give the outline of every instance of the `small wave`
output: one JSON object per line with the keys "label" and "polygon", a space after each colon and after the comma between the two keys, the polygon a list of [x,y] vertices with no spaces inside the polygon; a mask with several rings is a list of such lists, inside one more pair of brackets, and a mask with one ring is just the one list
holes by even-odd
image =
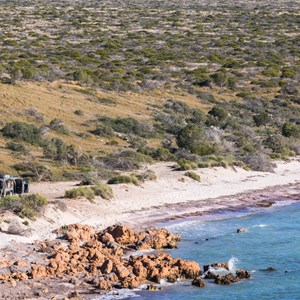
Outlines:
{"label": "small wave", "polygon": [[297,202],[296,200],[286,200],[282,201],[279,201],[275,202],[272,206],[273,208],[278,207],[286,206],[291,205]]}
{"label": "small wave", "polygon": [[131,298],[136,298],[141,296],[137,294],[134,291],[125,289],[124,290],[116,291],[112,291],[97,297],[93,298],[93,300],[115,300],[126,299],[130,297]]}
{"label": "small wave", "polygon": [[231,274],[236,275],[237,266],[236,268],[236,266],[238,262],[238,259],[234,257],[232,257],[228,262],[228,269],[223,267],[214,267],[210,266],[207,272],[202,275],[202,277],[206,277],[204,276],[209,272],[214,274],[215,275],[226,276],[224,275]]}
{"label": "small wave", "polygon": [[271,225],[265,224],[257,224],[259,225],[255,225],[251,226],[254,228],[258,227],[263,228],[264,227],[268,227]]}

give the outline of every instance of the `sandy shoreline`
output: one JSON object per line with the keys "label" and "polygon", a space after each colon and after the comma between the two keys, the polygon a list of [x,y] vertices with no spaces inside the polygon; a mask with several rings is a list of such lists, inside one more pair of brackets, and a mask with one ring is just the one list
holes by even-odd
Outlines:
{"label": "sandy shoreline", "polygon": [[[116,223],[123,223],[138,228],[154,225],[164,221],[204,214],[219,210],[238,210],[248,207],[263,207],[276,200],[283,200],[287,198],[299,198],[300,184],[300,157],[287,162],[278,162],[274,173],[269,173],[249,171],[239,168],[225,168],[199,169],[195,171],[201,176],[201,183],[197,182],[183,175],[184,172],[172,171],[172,163],[160,163],[147,167],[156,173],[157,180],[143,183],[140,187],[129,185],[113,185],[114,199],[109,201],[97,198],[93,204],[85,199],[63,199],[64,191],[74,187],[77,182],[39,183],[32,184],[31,191],[45,195],[50,202],[42,218],[34,222],[30,222],[29,228],[24,228],[27,236],[11,235],[0,231],[0,248],[4,247],[12,240],[20,242],[31,242],[37,239],[43,239],[49,237],[54,229],[66,224],[77,223],[92,225],[99,230]],[[10,214],[2,216],[1,228],[5,227],[5,218],[12,218]],[[22,219],[18,220],[15,217],[13,221],[22,226]]]}

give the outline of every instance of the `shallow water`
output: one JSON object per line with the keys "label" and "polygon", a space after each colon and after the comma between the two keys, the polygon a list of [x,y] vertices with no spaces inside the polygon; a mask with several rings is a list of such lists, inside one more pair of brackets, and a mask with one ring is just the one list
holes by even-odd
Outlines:
{"label": "shallow water", "polygon": [[[252,278],[229,286],[219,286],[207,280],[208,288],[202,289],[191,286],[190,281],[165,286],[162,291],[156,292],[136,291],[124,299],[159,299],[163,300],[170,299],[290,299],[300,299],[300,202],[290,205],[265,209],[254,214],[245,211],[237,215],[225,214],[213,216],[213,221],[203,221],[203,219],[196,219],[167,225],[166,227],[173,232],[180,233],[183,238],[178,249],[168,251],[172,256],[197,261],[201,265],[226,261],[233,257],[238,259],[237,267],[251,271]],[[242,227],[246,227],[248,232],[237,234],[236,229]],[[270,266],[277,270],[273,272],[263,271]]]}

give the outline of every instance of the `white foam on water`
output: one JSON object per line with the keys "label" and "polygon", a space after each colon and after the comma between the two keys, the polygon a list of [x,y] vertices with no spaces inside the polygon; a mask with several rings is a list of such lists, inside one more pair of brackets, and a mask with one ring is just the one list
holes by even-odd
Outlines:
{"label": "white foam on water", "polygon": [[161,287],[166,286],[170,286],[175,284],[173,283],[171,283],[166,280],[162,279],[160,282],[159,286],[163,286]]}
{"label": "white foam on water", "polygon": [[237,271],[236,265],[237,265],[239,260],[237,258],[233,257],[228,261],[228,264],[229,272],[235,275],[236,275],[236,269]]}
{"label": "white foam on water", "polygon": [[126,289],[123,289],[119,291],[112,291],[102,295],[98,296],[97,296],[92,300],[117,300],[131,298],[136,298],[141,296],[137,294],[134,291]]}
{"label": "white foam on water", "polygon": [[291,205],[299,201],[295,200],[283,200],[285,201],[280,201],[276,202],[272,205],[273,209],[275,207],[279,207]]}
{"label": "white foam on water", "polygon": [[271,225],[265,224],[259,224],[251,226],[254,228],[258,227],[263,228],[264,227],[268,227]]}
{"label": "white foam on water", "polygon": [[215,275],[226,276],[224,275],[231,274],[236,275],[236,270],[237,270],[236,266],[238,262],[238,259],[234,257],[232,257],[228,262],[228,269],[221,267],[212,267],[210,266],[207,272],[206,272],[202,275],[203,279],[208,272],[209,272]]}

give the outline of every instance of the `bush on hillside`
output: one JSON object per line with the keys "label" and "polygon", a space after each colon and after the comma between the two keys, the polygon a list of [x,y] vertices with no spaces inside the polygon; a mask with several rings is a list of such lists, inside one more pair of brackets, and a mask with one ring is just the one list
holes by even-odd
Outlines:
{"label": "bush on hillside", "polygon": [[38,128],[34,126],[34,125],[16,121],[8,124],[2,129],[2,132],[3,136],[9,138],[22,142],[22,141],[27,142],[33,145],[40,145],[42,142],[41,138],[41,134]]}
{"label": "bush on hillside", "polygon": [[245,155],[240,158],[242,162],[243,162],[251,169],[255,171],[269,172],[273,172],[275,165],[275,164],[270,161],[270,160],[266,155],[262,154],[248,154],[246,155]]}

